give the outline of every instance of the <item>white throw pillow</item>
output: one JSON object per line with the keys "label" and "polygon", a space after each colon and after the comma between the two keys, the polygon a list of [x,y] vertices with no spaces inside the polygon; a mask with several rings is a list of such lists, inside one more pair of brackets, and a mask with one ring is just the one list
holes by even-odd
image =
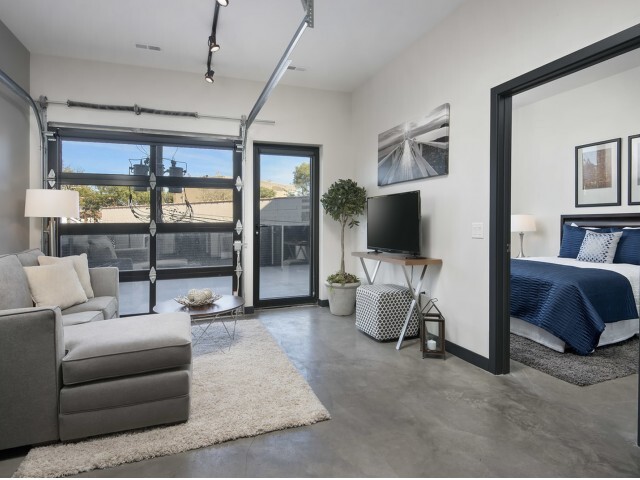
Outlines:
{"label": "white throw pillow", "polygon": [[73,256],[61,257],[39,256],[38,259],[40,265],[50,265],[63,262],[68,262],[72,264],[76,272],[87,297],[88,298],[94,298],[94,292],[91,285],[88,262],[87,253],[82,253],[84,254]]}
{"label": "white throw pillow", "polygon": [[38,307],[43,306],[59,306],[62,310],[74,305],[86,302],[87,298],[77,274],[71,262],[63,262],[55,264],[42,266],[28,267],[23,267],[27,277],[33,300]]}
{"label": "white throw pillow", "polygon": [[613,263],[618,243],[623,232],[599,233],[587,231],[576,259],[579,261],[583,261],[597,263]]}

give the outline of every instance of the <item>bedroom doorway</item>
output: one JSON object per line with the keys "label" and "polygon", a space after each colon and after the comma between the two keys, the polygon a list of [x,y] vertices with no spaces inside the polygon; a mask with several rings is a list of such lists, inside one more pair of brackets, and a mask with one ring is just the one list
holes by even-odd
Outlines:
{"label": "bedroom doorway", "polygon": [[[489,368],[493,374],[507,374],[510,370],[509,306],[511,233],[510,228],[511,202],[511,159],[512,121],[512,98],[518,94],[553,81],[633,50],[640,48],[640,24],[639,24],[495,87],[491,91],[490,185],[490,323]],[[638,420],[638,443],[640,443],[640,414]]]}

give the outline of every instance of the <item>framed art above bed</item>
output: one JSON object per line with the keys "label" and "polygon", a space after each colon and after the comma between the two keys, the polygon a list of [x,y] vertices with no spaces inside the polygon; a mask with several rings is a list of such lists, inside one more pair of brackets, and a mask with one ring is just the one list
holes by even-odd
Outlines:
{"label": "framed art above bed", "polygon": [[640,170],[639,166],[640,158],[640,134],[628,137],[628,201],[629,205],[640,205]]}
{"label": "framed art above bed", "polygon": [[575,151],[576,174],[575,181],[575,207],[610,206],[621,206],[621,180],[620,176],[621,154],[621,138],[589,144],[576,146]]}

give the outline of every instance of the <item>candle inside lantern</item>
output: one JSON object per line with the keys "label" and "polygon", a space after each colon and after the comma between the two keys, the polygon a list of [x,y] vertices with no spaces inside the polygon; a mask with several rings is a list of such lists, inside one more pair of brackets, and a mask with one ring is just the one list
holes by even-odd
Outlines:
{"label": "candle inside lantern", "polygon": [[428,340],[427,341],[427,349],[430,350],[435,350],[436,348],[436,341],[432,339]]}

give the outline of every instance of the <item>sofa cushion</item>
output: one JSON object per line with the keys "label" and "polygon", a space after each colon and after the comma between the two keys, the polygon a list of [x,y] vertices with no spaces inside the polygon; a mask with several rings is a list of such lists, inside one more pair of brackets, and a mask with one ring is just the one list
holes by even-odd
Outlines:
{"label": "sofa cushion", "polygon": [[116,316],[118,309],[118,302],[115,297],[109,296],[100,296],[89,299],[86,303],[77,304],[66,309],[61,312],[65,315],[81,312],[94,311],[100,311],[104,319],[110,319]]}
{"label": "sofa cushion", "polygon": [[39,266],[38,258],[43,255],[42,251],[37,248],[33,249],[27,250],[16,254],[22,266]]}
{"label": "sofa cushion", "polygon": [[5,255],[0,257],[0,310],[34,307],[29,287],[28,280],[21,263],[16,255]]}
{"label": "sofa cushion", "polygon": [[143,374],[69,386],[65,386],[60,392],[60,414],[70,414],[112,408],[124,407],[188,395],[190,391],[191,372],[189,366],[184,366],[177,369],[168,370],[151,374]]}
{"label": "sofa cushion", "polygon": [[186,312],[120,318],[101,322],[93,322],[65,327],[65,346],[67,353],[62,361],[63,381],[64,385],[70,385],[110,378],[114,378],[180,367],[191,364],[191,342],[190,317]]}
{"label": "sofa cushion", "polygon": [[73,305],[86,302],[87,297],[81,285],[77,274],[72,264],[67,262],[51,265],[27,267],[23,267],[27,277],[31,295],[37,306],[58,306],[63,310]]}
{"label": "sofa cushion", "polygon": [[66,314],[62,315],[63,326],[68,326],[91,322],[105,320],[101,311],[85,311],[81,312]]}
{"label": "sofa cushion", "polygon": [[37,259],[39,265],[49,265],[59,263],[68,262],[72,264],[76,272],[87,297],[89,299],[94,297],[94,292],[91,285],[87,255],[83,253],[84,254],[64,257],[53,257],[41,255]]}

